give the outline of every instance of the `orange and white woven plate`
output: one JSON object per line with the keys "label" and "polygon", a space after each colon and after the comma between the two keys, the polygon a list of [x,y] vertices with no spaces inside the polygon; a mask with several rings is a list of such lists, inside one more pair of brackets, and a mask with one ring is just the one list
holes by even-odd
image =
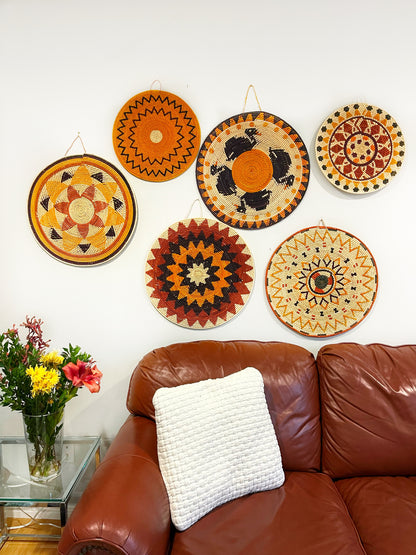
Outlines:
{"label": "orange and white woven plate", "polygon": [[319,130],[316,140],[316,157],[320,168],[331,184],[343,191],[354,194],[364,194],[373,192],[385,187],[396,174],[401,166],[405,152],[405,144],[402,132],[397,123],[392,116],[376,106],[360,103],[356,103],[339,108],[324,121]]}
{"label": "orange and white woven plate", "polygon": [[226,224],[236,228],[257,229],[273,225],[289,215],[298,206],[306,191],[309,179],[309,159],[306,147],[299,135],[289,124],[272,114],[262,111],[241,113],[222,122],[208,135],[202,145],[197,159],[196,172],[197,183],[201,197],[212,214]]}
{"label": "orange and white woven plate", "polygon": [[75,265],[91,265],[105,262],[119,253],[125,246],[133,233],[136,222],[136,206],[133,194],[127,182],[119,171],[107,161],[92,155],[87,155],[66,157],[55,162],[40,173],[35,180],[30,191],[28,203],[28,215],[33,232],[40,245],[50,254],[61,261]]}
{"label": "orange and white woven plate", "polygon": [[154,90],[148,90],[133,97],[124,104],[116,118],[113,129],[113,144],[117,157],[125,169],[135,176],[144,180],[158,182],[170,180],[182,174],[193,162],[197,154],[200,144],[200,129],[198,121],[192,109],[179,97],[169,92]]}
{"label": "orange and white woven plate", "polygon": [[305,229],[296,233],[283,242],[274,252],[268,264],[266,275],[266,292],[269,304],[278,319],[291,329],[303,335],[314,337],[327,337],[342,333],[354,327],[366,317],[371,309],[376,297],[378,282],[377,267],[371,252],[358,238],[347,232],[338,229],[317,226]]}
{"label": "orange and white woven plate", "polygon": [[154,307],[171,322],[187,328],[198,329],[206,329],[218,326],[227,322],[238,314],[248,300],[254,280],[254,263],[250,252],[245,242],[233,229],[215,220],[200,218],[193,218],[180,221],[169,227],[154,243],[149,253],[146,266],[146,280],[147,292]]}

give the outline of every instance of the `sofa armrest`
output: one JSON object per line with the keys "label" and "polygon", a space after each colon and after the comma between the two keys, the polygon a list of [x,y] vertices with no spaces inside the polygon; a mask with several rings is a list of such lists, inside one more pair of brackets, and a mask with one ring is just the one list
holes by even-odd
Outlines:
{"label": "sofa armrest", "polygon": [[[169,504],[166,490],[159,468],[150,455],[137,446],[132,454],[132,445],[127,441],[121,441],[118,437],[113,448],[108,454],[98,468],[65,526],[57,551],[62,555],[95,554],[105,555],[107,553],[118,555],[165,555],[169,550],[171,527]],[[128,426],[132,427],[130,417]]]}

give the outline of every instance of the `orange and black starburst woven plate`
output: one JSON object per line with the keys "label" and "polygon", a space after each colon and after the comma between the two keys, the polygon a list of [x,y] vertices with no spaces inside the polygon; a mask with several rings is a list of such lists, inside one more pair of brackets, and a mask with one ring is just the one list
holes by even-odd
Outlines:
{"label": "orange and black starburst woven plate", "polygon": [[245,242],[233,229],[212,219],[197,218],[180,221],[171,226],[156,240],[149,253],[146,266],[146,281],[147,291],[154,307],[168,320],[183,327],[197,329],[206,329],[221,325],[233,318],[243,308],[249,297],[254,280],[254,265],[251,254]]}
{"label": "orange and black starburst woven plate", "polygon": [[402,132],[397,123],[392,116],[376,106],[360,103],[356,103],[339,108],[324,121],[319,130],[316,140],[316,158],[322,171],[331,184],[343,191],[354,194],[364,194],[376,191],[386,186],[397,173],[402,164],[405,152],[405,144]]}
{"label": "orange and black starburst woven plate", "polygon": [[193,111],[180,97],[165,91],[149,90],[136,95],[126,102],[118,114],[113,127],[113,144],[117,157],[125,169],[138,178],[148,181],[158,182],[170,180],[182,174],[193,162],[197,154],[200,144],[200,129],[198,121]]}
{"label": "orange and black starburst woven plate", "polygon": [[222,122],[208,135],[202,145],[197,159],[196,176],[199,191],[204,202],[213,215],[223,222],[233,227],[247,229],[258,229],[273,225],[289,215],[298,206],[306,191],[309,179],[309,159],[306,147],[299,135],[291,126],[281,119],[270,113],[261,111],[241,113]]}
{"label": "orange and black starburst woven plate", "polygon": [[342,333],[354,327],[367,316],[375,301],[378,283],[377,269],[373,256],[365,245],[355,236],[339,229],[323,227],[312,227],[297,232],[286,240],[275,250],[268,264],[266,275],[266,292],[269,304],[279,320],[293,330],[303,335],[314,337],[327,337]]}
{"label": "orange and black starburst woven plate", "polygon": [[98,157],[87,155],[66,157],[55,162],[40,173],[35,180],[30,191],[28,203],[28,215],[33,232],[40,245],[50,254],[59,260],[74,265],[91,265],[105,262],[117,254],[125,247],[135,228],[137,211],[134,197],[129,185],[120,172],[108,162]]}

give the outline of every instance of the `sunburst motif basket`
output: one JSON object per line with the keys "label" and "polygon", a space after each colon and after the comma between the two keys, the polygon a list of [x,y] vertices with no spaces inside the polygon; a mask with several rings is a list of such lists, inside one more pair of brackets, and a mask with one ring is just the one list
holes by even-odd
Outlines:
{"label": "sunburst motif basket", "polygon": [[30,191],[28,203],[28,215],[33,232],[40,245],[50,254],[59,260],[74,265],[91,265],[105,262],[116,255],[125,247],[135,228],[137,213],[135,199],[127,182],[119,171],[107,161],[92,155],[86,155],[66,157],[55,162],[40,173],[35,180]]}
{"label": "sunburst motif basket", "polygon": [[267,268],[266,277],[266,292],[269,303],[276,316],[288,327],[301,334],[313,337],[326,337],[342,333],[354,327],[367,316],[375,301],[378,283],[377,267],[373,257],[369,250],[358,238],[347,232],[338,229],[317,226],[305,229],[296,233],[283,242],[272,255]]}
{"label": "sunburst motif basket", "polygon": [[402,132],[397,123],[392,116],[376,106],[360,103],[356,103],[339,108],[324,121],[319,130],[316,140],[316,155],[318,163],[323,173],[332,184],[343,191],[354,194],[364,194],[373,192],[385,187],[401,167],[405,152],[405,145]]}
{"label": "sunburst motif basket", "polygon": [[158,311],[171,322],[187,328],[200,329],[208,329],[225,323],[238,314],[248,300],[254,280],[254,265],[251,254],[246,244],[234,230],[217,221],[203,218],[193,218],[180,221],[169,227],[155,242],[148,255],[146,267],[146,286],[151,302]]}
{"label": "sunburst motif basket", "polygon": [[144,180],[158,182],[170,180],[182,174],[193,162],[197,154],[200,144],[200,130],[198,121],[194,113],[185,101],[170,92],[154,90],[148,90],[134,96],[124,104],[116,118],[113,129],[113,144],[117,157],[125,169],[135,176]]}
{"label": "sunburst motif basket", "polygon": [[290,214],[298,206],[306,191],[309,179],[309,159],[306,147],[299,135],[289,124],[272,114],[262,111],[241,113],[222,122],[208,135],[201,147],[197,160],[196,175],[199,191],[204,202],[213,215],[223,222],[233,227],[245,229],[257,229],[267,227],[276,223]]}

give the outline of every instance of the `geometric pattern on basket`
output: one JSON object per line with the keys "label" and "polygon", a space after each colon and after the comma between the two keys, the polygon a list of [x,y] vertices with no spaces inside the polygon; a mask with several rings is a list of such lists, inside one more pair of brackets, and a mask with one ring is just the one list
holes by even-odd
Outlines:
{"label": "geometric pattern on basket", "polygon": [[229,227],[212,219],[196,218],[179,221],[172,225],[155,241],[148,255],[145,272],[147,291],[154,307],[168,320],[183,327],[198,329],[206,329],[221,325],[235,316],[248,300],[254,280],[254,264],[248,247],[239,235]]}
{"label": "geometric pattern on basket", "polygon": [[260,111],[241,113],[222,122],[208,135],[201,147],[197,160],[196,175],[199,191],[204,202],[213,215],[226,224],[236,228],[257,229],[273,225],[289,215],[301,201],[307,189],[309,178],[309,158],[305,144],[293,128],[283,120],[270,113]]}
{"label": "geometric pattern on basket", "polygon": [[357,103],[339,108],[324,121],[319,130],[316,140],[316,155],[319,166],[326,177],[335,187],[352,194],[361,194],[370,193],[385,187],[401,166],[405,151],[405,144],[402,133],[396,121],[387,113],[380,108],[370,105]]}
{"label": "geometric pattern on basket", "polygon": [[53,163],[41,172],[34,181],[29,195],[28,212],[30,223],[36,239],[47,252],[59,260],[74,265],[91,265],[105,262],[120,252],[126,245],[135,227],[136,221],[136,206],[133,194],[127,182],[119,171],[107,161],[92,155],[87,155],[66,157]]}
{"label": "geometric pattern on basket", "polygon": [[169,92],[149,90],[141,93],[128,100],[118,114],[113,126],[113,144],[117,157],[125,169],[135,176],[144,180],[157,182],[169,180],[183,173],[193,162],[197,154],[200,143],[200,130],[198,121],[192,109],[179,97]]}
{"label": "geometric pattern on basket", "polygon": [[266,292],[269,304],[279,320],[298,333],[313,337],[326,337],[342,333],[354,327],[367,316],[372,307],[376,297],[378,282],[377,268],[373,257],[369,250],[358,238],[347,232],[334,228],[312,227],[300,231],[291,236],[276,249],[269,262],[266,274]]}

